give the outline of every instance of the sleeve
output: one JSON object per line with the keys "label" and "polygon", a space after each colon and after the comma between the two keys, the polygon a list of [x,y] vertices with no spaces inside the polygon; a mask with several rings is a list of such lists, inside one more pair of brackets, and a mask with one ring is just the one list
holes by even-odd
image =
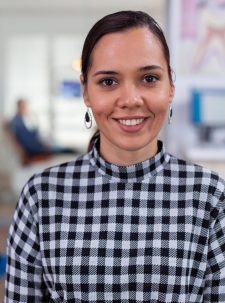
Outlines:
{"label": "sleeve", "polygon": [[205,279],[205,285],[203,297],[204,297],[203,303],[220,303],[225,302],[225,210],[224,206],[225,202],[225,199],[223,199],[223,207],[218,211],[212,227],[210,228],[209,243],[208,256],[208,260]]}
{"label": "sleeve", "polygon": [[37,203],[35,203],[35,191],[33,186],[29,186],[29,182],[24,188],[17,205],[12,224],[10,225],[9,236],[7,246],[7,265],[6,272],[7,270],[5,293],[5,303],[18,302],[49,302],[49,297],[47,289],[43,279],[43,272],[39,242],[38,225],[38,214]]}

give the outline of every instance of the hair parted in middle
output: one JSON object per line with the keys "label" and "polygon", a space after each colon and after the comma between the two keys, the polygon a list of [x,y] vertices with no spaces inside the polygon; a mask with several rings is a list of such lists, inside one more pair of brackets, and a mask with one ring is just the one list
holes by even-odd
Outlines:
{"label": "hair parted in middle", "polygon": [[140,11],[132,11],[121,11],[107,15],[95,23],[93,27],[90,30],[85,40],[83,47],[81,59],[81,69],[85,84],[87,81],[88,75],[88,71],[91,64],[92,54],[93,50],[95,46],[102,36],[111,33],[120,32],[128,30],[132,28],[144,27],[148,28],[151,33],[153,33],[160,43],[167,63],[168,71],[170,80],[172,81],[170,62],[170,54],[168,46],[163,32],[161,28],[155,20],[151,16],[144,12]]}

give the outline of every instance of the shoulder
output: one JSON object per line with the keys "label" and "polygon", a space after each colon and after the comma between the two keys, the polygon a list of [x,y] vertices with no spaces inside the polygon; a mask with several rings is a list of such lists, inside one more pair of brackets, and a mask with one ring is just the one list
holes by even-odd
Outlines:
{"label": "shoulder", "polygon": [[216,183],[220,182],[225,185],[225,182],[223,178],[217,173],[205,167],[187,161],[182,159],[180,159],[174,156],[170,155],[170,157],[169,166],[172,171],[176,171],[180,173],[180,177],[181,176],[198,179],[200,180],[204,179],[206,181],[208,180],[209,182]]}
{"label": "shoulder", "polygon": [[73,178],[76,177],[76,174],[87,170],[91,168],[90,167],[89,154],[84,154],[86,155],[79,156],[76,160],[63,163],[53,166],[47,168],[40,173],[37,174],[32,177],[37,181],[37,179],[56,178],[65,178],[73,175]]}
{"label": "shoulder", "polygon": [[[168,164],[167,168],[171,175],[176,177],[183,181],[187,186],[192,185],[195,191],[213,197],[218,201],[222,201],[222,205],[225,209],[225,180],[217,173],[211,170],[196,164],[191,163],[185,160],[177,158],[177,157],[170,155],[170,160]],[[219,206],[221,205],[216,205]]]}
{"label": "shoulder", "polygon": [[23,189],[27,192],[28,190],[30,194],[45,192],[53,188],[62,189],[66,187],[71,186],[79,182],[80,179],[87,177],[88,172],[91,170],[91,167],[89,159],[89,153],[84,155],[80,156],[74,161],[67,162],[54,166],[47,168],[41,172],[36,174],[31,177],[25,185]]}
{"label": "shoulder", "polygon": [[15,123],[22,123],[23,121],[22,117],[19,115],[15,115],[10,121],[10,123],[14,124]]}
{"label": "shoulder", "polygon": [[23,125],[23,121],[21,117],[22,116],[16,115],[9,121],[8,120],[8,125],[11,129],[12,130],[15,132],[19,132],[18,131],[19,128],[20,130]]}

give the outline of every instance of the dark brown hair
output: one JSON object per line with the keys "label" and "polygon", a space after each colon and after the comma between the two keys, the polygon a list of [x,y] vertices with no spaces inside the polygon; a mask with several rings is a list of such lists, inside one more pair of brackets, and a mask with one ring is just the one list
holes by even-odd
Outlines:
{"label": "dark brown hair", "polygon": [[[120,11],[115,13],[107,15],[101,19],[96,23],[94,25],[89,32],[85,40],[82,52],[81,63],[81,69],[84,81],[86,84],[88,80],[88,72],[91,65],[92,55],[93,50],[96,44],[100,39],[103,36],[110,33],[120,32],[128,30],[132,28],[143,27],[148,28],[150,32],[152,32],[161,44],[164,55],[167,65],[169,78],[172,84],[172,71],[170,65],[170,55],[169,50],[164,34],[162,30],[158,24],[151,16],[146,13],[139,11]],[[99,137],[99,130],[97,130],[92,137],[89,144],[88,149],[89,151],[93,145],[95,140]]]}

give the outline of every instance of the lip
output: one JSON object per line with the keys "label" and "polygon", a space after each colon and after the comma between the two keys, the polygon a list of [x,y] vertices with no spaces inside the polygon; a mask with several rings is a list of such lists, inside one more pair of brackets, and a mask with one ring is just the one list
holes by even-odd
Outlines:
{"label": "lip", "polygon": [[140,119],[145,119],[149,117],[143,116],[122,116],[120,117],[116,117],[112,119],[119,120],[125,120]]}
{"label": "lip", "polygon": [[[122,116],[124,117],[114,118],[113,119],[117,125],[120,129],[121,130],[127,133],[134,133],[138,132],[143,128],[146,123],[146,122],[148,119],[148,117],[140,116]],[[142,123],[135,125],[125,125],[120,123],[119,120],[132,120],[134,119],[144,119]]]}

